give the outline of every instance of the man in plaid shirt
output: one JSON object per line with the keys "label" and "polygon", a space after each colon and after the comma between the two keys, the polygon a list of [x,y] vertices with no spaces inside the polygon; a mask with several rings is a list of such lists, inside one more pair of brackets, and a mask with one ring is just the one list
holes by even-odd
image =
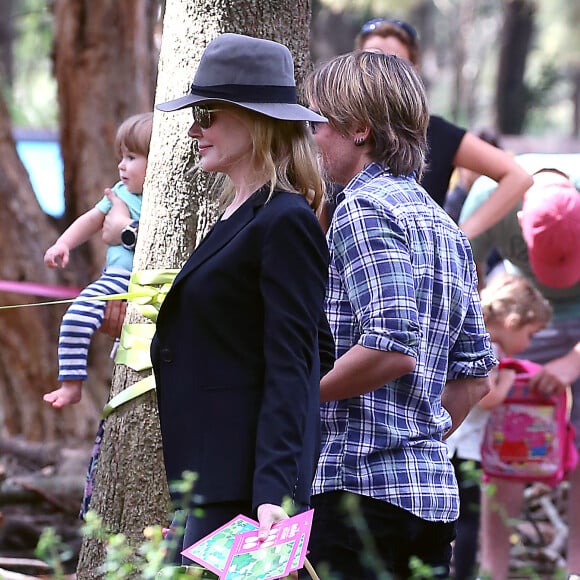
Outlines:
{"label": "man in plaid shirt", "polygon": [[[306,81],[306,95],[311,106],[330,120],[312,127],[324,167],[330,180],[346,185],[328,231],[331,260],[325,308],[336,344],[336,366],[321,381],[322,448],[311,501],[316,513],[310,546],[312,561],[329,563],[333,577],[348,579],[377,579],[382,569],[401,579],[410,577],[409,559],[414,556],[432,567],[432,577],[447,578],[459,500],[457,485],[444,440],[488,390],[487,375],[496,362],[484,324],[477,289],[477,277],[469,242],[443,210],[437,206],[416,182],[424,167],[428,113],[423,86],[412,67],[399,58],[389,55],[364,52],[339,56],[315,71]],[[356,511],[364,517],[365,533],[343,509],[348,499],[356,499]]]}

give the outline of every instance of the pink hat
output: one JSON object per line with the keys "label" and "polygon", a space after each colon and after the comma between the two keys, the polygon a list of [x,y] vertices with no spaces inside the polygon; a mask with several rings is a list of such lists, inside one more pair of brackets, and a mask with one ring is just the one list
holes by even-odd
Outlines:
{"label": "pink hat", "polygon": [[555,183],[537,184],[526,193],[520,219],[523,236],[527,244],[530,263],[537,280],[545,286],[556,288],[567,288],[580,281],[580,194],[570,182],[559,181]]}

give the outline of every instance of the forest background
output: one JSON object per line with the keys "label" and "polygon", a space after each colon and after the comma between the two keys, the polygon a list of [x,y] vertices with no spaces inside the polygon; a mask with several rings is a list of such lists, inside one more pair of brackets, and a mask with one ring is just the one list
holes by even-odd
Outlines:
{"label": "forest background", "polygon": [[[580,36],[576,33],[580,20],[580,3],[564,0],[313,0],[312,5],[312,25],[311,46],[313,62],[352,50],[354,38],[363,22],[375,16],[393,16],[410,22],[418,30],[421,46],[421,71],[434,111],[466,127],[492,127],[505,134],[580,136]],[[14,127],[57,130],[59,117],[56,82],[51,59],[53,39],[52,0],[1,0],[0,5],[0,69],[2,90],[9,106]],[[500,95],[509,95],[511,106],[503,112]],[[160,26],[162,19],[164,0],[158,0]]]}
{"label": "forest background", "polygon": [[[47,271],[42,262],[43,253],[65,227],[87,210],[118,177],[112,145],[117,124],[128,115],[153,108],[166,1],[157,0],[0,0],[0,279],[82,287],[97,276],[103,263],[104,247],[98,238],[75,252],[69,269],[61,272]],[[469,128],[491,127],[506,138],[519,134],[521,144],[530,137],[544,152],[577,150],[580,127],[580,3],[567,0],[350,0],[319,0],[299,4],[308,16],[294,53],[299,75],[316,62],[352,49],[354,37],[364,21],[378,15],[396,16],[416,26],[422,45],[421,70],[433,111]],[[65,306],[0,311],[0,424],[3,432],[33,440],[90,440],[100,410],[107,398],[111,374],[110,339],[98,335],[90,360],[90,377],[82,403],[57,414],[42,402],[41,394],[55,386],[57,326]],[[64,165],[64,214],[56,218],[46,215],[39,208],[27,174],[14,150],[14,134],[21,129],[46,132],[58,139]],[[191,42],[203,44],[221,30],[256,30],[267,37],[286,39],[292,46],[291,23],[282,20],[266,31],[263,19],[268,12],[282,11],[287,2],[180,1],[183,10],[199,10]],[[187,228],[192,240],[199,236],[212,213],[183,205],[182,215],[196,214]],[[38,298],[0,291],[0,305],[38,302]],[[192,75],[191,63],[180,59],[188,82]],[[181,95],[188,86],[170,87],[171,96]]]}
{"label": "forest background", "polygon": [[[106,188],[118,179],[112,144],[116,128],[125,116],[153,108],[166,7],[172,1],[197,14],[191,38],[181,38],[185,46],[206,43],[220,31],[250,31],[266,37],[283,39],[293,49],[299,78],[314,63],[351,50],[360,25],[369,18],[386,15],[406,20],[417,28],[421,42],[421,71],[433,111],[470,129],[491,128],[500,134],[515,153],[533,150],[547,152],[579,151],[580,117],[580,3],[563,0],[319,0],[299,2],[306,17],[297,34],[295,23],[283,18],[268,29],[268,14],[283,14],[289,0],[269,1],[137,0],[0,0],[0,273],[0,279],[82,287],[97,276],[103,263],[104,245],[97,239],[76,250],[67,271],[48,271],[41,260],[45,250],[68,224],[95,204]],[[99,413],[108,395],[111,376],[110,339],[99,335],[91,352],[89,378],[82,403],[57,413],[42,402],[41,394],[55,387],[57,329],[65,306],[0,311],[0,424],[2,432],[32,440],[65,440],[90,441]],[[39,207],[27,173],[15,152],[14,135],[24,130],[58,139],[64,167],[64,213],[58,217],[47,216]],[[211,218],[211,210],[179,201],[181,216],[194,215],[184,234],[194,241],[174,254],[185,257]],[[184,55],[176,58],[187,82],[168,88],[170,98],[186,93],[193,71]],[[39,298],[0,291],[0,305],[39,302]],[[175,242],[170,232],[164,239]]]}
{"label": "forest background", "polygon": [[[580,116],[580,3],[563,0],[317,0],[0,0],[0,280],[81,287],[97,276],[103,263],[104,246],[98,238],[75,251],[67,271],[48,271],[43,264],[44,251],[75,218],[89,209],[118,177],[113,149],[116,127],[127,115],[152,109],[153,102],[182,95],[189,89],[195,60],[207,43],[220,32],[231,31],[252,34],[285,42],[294,54],[299,81],[314,62],[351,50],[354,38],[362,23],[374,16],[392,16],[411,22],[419,32],[422,48],[421,70],[433,111],[472,129],[489,126],[501,134],[514,151],[579,152]],[[69,445],[90,444],[111,385],[111,339],[98,335],[91,350],[89,376],[81,403],[57,412],[42,402],[42,393],[55,388],[57,328],[66,305],[34,306],[42,297],[0,290],[0,306],[30,305],[24,308],[0,310],[0,445],[9,438]],[[193,185],[184,178],[184,169],[191,166],[191,142],[185,135],[186,119],[177,113],[155,123],[146,189],[155,199],[154,207],[141,222],[135,267],[179,267],[212,220],[213,210],[202,181]],[[159,521],[166,490],[160,488],[161,474],[154,399],[149,395],[108,422],[110,445],[105,445],[105,482],[96,505],[108,506],[116,527],[128,526],[140,534],[139,521]],[[65,208],[63,216],[51,217],[42,211],[24,166],[17,155],[15,134],[24,129],[56,137],[62,154]],[[135,379],[117,366],[112,386],[116,393]],[[164,70],[161,65],[162,39],[169,42]],[[155,505],[157,513],[142,515],[148,501]],[[85,562],[96,559],[88,550]]]}

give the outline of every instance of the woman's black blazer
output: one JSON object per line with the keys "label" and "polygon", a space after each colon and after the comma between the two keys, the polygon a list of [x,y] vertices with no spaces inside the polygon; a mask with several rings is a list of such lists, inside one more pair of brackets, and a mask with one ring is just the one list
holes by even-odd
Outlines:
{"label": "woman's black blazer", "polygon": [[329,332],[323,310],[328,262],[327,244],[315,214],[301,195],[278,191],[267,201],[269,189],[261,188],[228,219],[218,223],[194,251],[176,279],[160,309],[151,351],[157,389],[165,466],[169,481],[179,479],[185,469],[199,474],[195,489],[198,504],[247,499],[254,508],[263,503],[280,504],[285,496],[307,505],[319,448],[319,383],[320,377],[319,332]]}

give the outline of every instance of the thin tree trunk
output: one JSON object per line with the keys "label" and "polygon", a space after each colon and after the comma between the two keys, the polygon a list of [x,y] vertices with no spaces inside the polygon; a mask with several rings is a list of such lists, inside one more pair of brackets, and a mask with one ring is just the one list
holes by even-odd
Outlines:
{"label": "thin tree trunk", "polygon": [[15,34],[14,33],[14,0],[0,0],[0,89],[5,89],[11,86],[13,81],[13,46]]}
{"label": "thin tree trunk", "polygon": [[521,134],[529,104],[524,77],[527,59],[529,53],[534,26],[534,18],[536,11],[536,0],[507,0],[505,7],[505,16],[501,39],[501,44],[496,93],[496,103],[497,125],[499,132],[503,134]]}
{"label": "thin tree trunk", "polygon": [[571,77],[572,85],[572,95],[573,115],[571,137],[580,137],[580,67],[578,67],[573,70]]}
{"label": "thin tree trunk", "polygon": [[[215,203],[207,197],[204,179],[198,177],[194,183],[187,173],[194,163],[191,139],[186,135],[191,116],[186,112],[169,114],[155,113],[153,134],[144,193],[144,204],[133,271],[180,267],[215,217]],[[143,529],[150,524],[167,524],[170,508],[162,455],[155,393],[149,393],[123,406],[107,420],[105,433],[91,507],[103,518],[106,528],[114,532],[123,532],[135,547],[143,541]],[[284,42],[294,55],[298,79],[302,77],[310,63],[308,45],[310,6],[308,0],[271,0],[262,2],[234,0],[216,3],[211,0],[167,0],[156,99],[160,102],[187,93],[198,61],[207,43],[221,32],[237,32]],[[77,574],[79,579],[98,578],[97,568],[104,560],[104,543],[87,539],[83,543]],[[137,373],[125,367],[116,366],[111,394],[117,394],[148,373]],[[127,322],[144,321],[130,304]]]}

